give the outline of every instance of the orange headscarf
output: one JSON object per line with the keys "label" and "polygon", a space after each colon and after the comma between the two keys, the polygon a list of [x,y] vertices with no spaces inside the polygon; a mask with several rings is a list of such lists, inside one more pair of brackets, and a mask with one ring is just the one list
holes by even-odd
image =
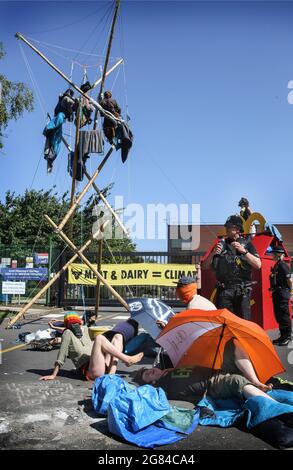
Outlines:
{"label": "orange headscarf", "polygon": [[176,292],[176,294],[183,303],[188,304],[192,299],[197,292],[197,285],[196,283],[192,283],[192,284],[185,285],[183,286],[177,287]]}

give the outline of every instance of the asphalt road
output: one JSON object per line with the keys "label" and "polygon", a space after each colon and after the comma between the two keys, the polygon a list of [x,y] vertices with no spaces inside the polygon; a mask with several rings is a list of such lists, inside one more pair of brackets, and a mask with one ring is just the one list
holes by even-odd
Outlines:
{"label": "asphalt road", "polygon": [[[0,449],[55,449],[130,450],[139,449],[109,434],[106,419],[96,415],[91,405],[91,385],[87,382],[78,380],[73,370],[73,364],[68,360],[57,381],[39,382],[40,377],[50,373],[58,351],[42,352],[32,351],[29,346],[11,350],[18,345],[14,343],[20,333],[27,331],[33,332],[39,329],[46,329],[50,317],[47,316],[24,323],[21,329],[5,330],[1,328],[0,333],[1,345],[3,353],[0,368]],[[233,427],[224,429],[213,427],[198,426],[194,432],[186,438],[174,444],[157,448],[164,450],[258,450],[273,449],[268,444],[250,434]],[[285,377],[293,381],[293,342],[287,347],[278,347],[277,350],[286,369]],[[128,316],[118,308],[116,309],[103,309],[99,323],[110,327]],[[129,369],[121,365],[118,371],[127,381]],[[193,406],[185,402],[172,402],[172,404],[190,407]],[[145,357],[142,363],[151,365],[153,360]],[[269,332],[271,337],[276,337],[277,331]],[[141,364],[132,368],[139,368]]]}

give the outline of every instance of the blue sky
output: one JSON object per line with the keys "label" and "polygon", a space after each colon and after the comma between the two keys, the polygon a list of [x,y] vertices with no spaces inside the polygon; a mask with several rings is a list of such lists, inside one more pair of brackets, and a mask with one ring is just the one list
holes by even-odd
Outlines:
{"label": "blue sky", "polygon": [[[238,201],[242,195],[249,199],[253,209],[262,213],[269,220],[276,223],[292,222],[292,189],[293,106],[288,103],[288,82],[293,79],[293,2],[271,2],[123,1],[113,46],[111,64],[119,57],[125,57],[125,66],[106,83],[125,110],[127,101],[135,140],[128,162],[124,166],[117,151],[97,181],[101,187],[115,180],[111,203],[114,195],[123,195],[125,204],[176,203],[200,204],[202,223],[223,223],[228,215],[236,212]],[[14,37],[16,30],[39,41],[36,45],[69,76],[74,59],[73,78],[79,85],[84,70],[76,62],[92,66],[87,69],[90,80],[95,77],[101,58],[77,53],[67,49],[102,55],[105,47],[113,2],[22,2],[0,2],[0,39],[5,45],[7,56],[0,64],[0,71],[15,81],[23,81],[32,86],[18,42]],[[8,189],[21,193],[27,188],[49,188],[54,184],[60,194],[71,186],[66,170],[66,153],[61,151],[53,174],[47,175],[42,153],[44,142],[42,131],[46,121],[37,99],[35,111],[9,126],[4,151],[0,156],[0,199]],[[23,50],[38,86],[44,111],[52,113],[59,93],[67,88],[65,82],[24,44]],[[166,249],[166,241],[137,241],[140,249]],[[94,155],[88,168],[93,171],[102,157]]]}

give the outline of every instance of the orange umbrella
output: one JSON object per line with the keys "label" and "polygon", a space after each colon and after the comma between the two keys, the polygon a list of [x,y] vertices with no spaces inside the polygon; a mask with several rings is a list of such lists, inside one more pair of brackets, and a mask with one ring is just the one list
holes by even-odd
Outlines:
{"label": "orange umbrella", "polygon": [[194,309],[184,311],[172,317],[156,340],[167,352],[175,368],[195,366],[207,367],[220,370],[223,362],[223,355],[226,343],[233,338],[237,339],[250,358],[259,380],[264,383],[273,376],[285,371],[271,341],[266,333],[260,326],[253,322],[241,319],[226,309],[208,311]]}

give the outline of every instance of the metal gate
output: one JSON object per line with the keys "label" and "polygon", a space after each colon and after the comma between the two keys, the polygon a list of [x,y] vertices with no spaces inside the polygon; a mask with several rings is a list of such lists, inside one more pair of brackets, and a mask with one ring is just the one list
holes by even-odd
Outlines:
{"label": "metal gate", "polygon": [[[201,253],[187,252],[177,254],[173,252],[120,252],[118,253],[113,253],[115,259],[124,264],[133,263],[157,263],[168,264],[172,263],[185,264],[199,264]],[[95,286],[79,285],[67,284],[67,273],[61,277],[59,284],[58,292],[54,292],[57,299],[51,299],[51,303],[58,303],[59,307],[78,306],[95,306]],[[175,287],[131,285],[133,286],[115,286],[115,290],[125,299],[133,297],[146,297],[157,298],[172,306],[182,305],[176,298],[175,291]],[[106,287],[101,284],[101,293],[100,306],[119,306],[118,301],[112,297]],[[88,252],[87,257],[92,263],[96,263],[97,252]],[[103,258],[103,263],[108,263],[112,262],[112,256],[105,254]],[[60,266],[63,266],[67,260],[67,256],[64,252],[60,259]]]}

